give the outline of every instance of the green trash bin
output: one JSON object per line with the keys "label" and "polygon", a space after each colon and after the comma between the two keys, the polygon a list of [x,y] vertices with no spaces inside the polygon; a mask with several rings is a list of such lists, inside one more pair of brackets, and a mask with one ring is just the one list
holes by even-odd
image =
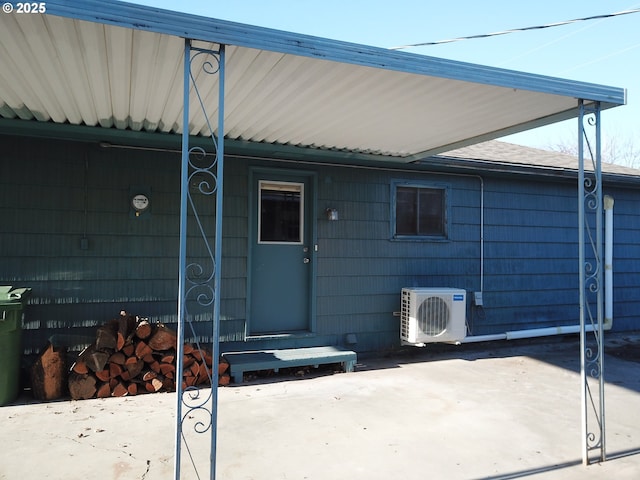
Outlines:
{"label": "green trash bin", "polygon": [[14,289],[10,286],[0,286],[0,406],[11,402],[17,397],[20,383],[20,363],[22,352],[22,326],[23,308],[31,289],[25,288]]}

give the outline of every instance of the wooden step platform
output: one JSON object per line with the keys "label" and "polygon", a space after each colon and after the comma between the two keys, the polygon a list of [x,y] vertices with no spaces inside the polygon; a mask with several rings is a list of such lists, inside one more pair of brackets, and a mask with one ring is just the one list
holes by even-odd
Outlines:
{"label": "wooden step platform", "polygon": [[234,383],[242,383],[244,372],[267,370],[273,370],[277,372],[282,368],[309,366],[316,368],[322,364],[342,363],[345,372],[353,372],[357,359],[356,352],[341,349],[337,347],[330,346],[328,347],[315,347],[275,350],[271,350],[223,353],[222,356],[229,362],[230,370]]}

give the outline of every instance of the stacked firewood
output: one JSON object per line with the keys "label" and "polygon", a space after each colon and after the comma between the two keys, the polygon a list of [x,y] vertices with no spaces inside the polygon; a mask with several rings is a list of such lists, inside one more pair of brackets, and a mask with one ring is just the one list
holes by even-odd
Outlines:
{"label": "stacked firewood", "polygon": [[[162,324],[153,324],[146,320],[121,312],[119,317],[108,322],[97,329],[95,342],[81,352],[71,368],[68,381],[69,391],[72,399],[102,398],[112,396],[116,397],[164,391],[174,391],[179,377],[176,373],[176,359],[177,337],[176,332]],[[210,385],[211,368],[213,363],[211,354],[188,343],[183,348],[183,373],[180,379],[183,388]],[[219,364],[217,376],[219,385],[229,384],[228,364],[222,359]]]}

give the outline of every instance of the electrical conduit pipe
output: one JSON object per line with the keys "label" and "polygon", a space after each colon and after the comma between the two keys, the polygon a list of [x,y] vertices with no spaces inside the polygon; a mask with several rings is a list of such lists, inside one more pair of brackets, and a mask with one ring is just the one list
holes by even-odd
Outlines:
{"label": "electrical conduit pipe", "polygon": [[604,271],[605,277],[604,281],[605,287],[605,315],[603,326],[603,330],[610,330],[613,325],[613,216],[614,198],[606,194],[604,197],[605,223],[605,258]]}

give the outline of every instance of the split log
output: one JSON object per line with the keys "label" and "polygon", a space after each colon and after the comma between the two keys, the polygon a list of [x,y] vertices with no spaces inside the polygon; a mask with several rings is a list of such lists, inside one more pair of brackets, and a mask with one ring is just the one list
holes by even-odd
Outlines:
{"label": "split log", "polygon": [[118,382],[114,388],[112,390],[112,396],[116,397],[120,397],[127,396],[129,392],[127,388],[122,382]]}
{"label": "split log", "polygon": [[102,326],[97,329],[95,347],[98,350],[111,349],[115,349],[117,344],[117,333],[116,326],[112,323],[108,323]]}
{"label": "split log", "polygon": [[172,378],[166,377],[162,380],[162,388],[166,390],[167,391],[171,391],[175,390],[175,382]]}
{"label": "split log", "polygon": [[164,363],[171,364],[175,362],[175,353],[168,353],[170,354],[163,355],[160,359],[160,363]]}
{"label": "split log", "polygon": [[122,374],[124,370],[123,365],[121,365],[117,363],[110,363],[109,366],[110,378],[116,378]]}
{"label": "split log", "polygon": [[151,323],[146,319],[142,319],[137,325],[135,334],[138,339],[144,340],[150,337],[153,332],[153,327]]}
{"label": "split log", "polygon": [[157,373],[161,373],[160,364],[159,362],[155,361],[149,364],[148,364],[150,369],[155,372]]}
{"label": "split log", "polygon": [[138,387],[137,384],[132,382],[127,386],[127,390],[129,395],[137,395],[138,391]]}
{"label": "split log", "polygon": [[210,366],[209,369],[205,363],[200,363],[199,371],[197,375],[197,379],[196,384],[199,385],[209,382],[209,378]]}
{"label": "split log", "polygon": [[124,364],[126,360],[126,356],[121,352],[116,352],[111,355],[109,359],[109,363],[115,363],[119,365],[124,365]]}
{"label": "split log", "polygon": [[166,363],[161,363],[159,364],[160,372],[162,375],[166,376],[170,374],[174,374],[175,370],[175,365]]}
{"label": "split log", "polygon": [[96,386],[96,378],[90,374],[79,374],[72,372],[69,376],[68,387],[69,385],[69,391],[72,399],[76,400],[81,399],[88,399],[93,397],[97,391]]}
{"label": "split log", "polygon": [[149,353],[151,354],[148,354],[143,357],[142,358],[143,361],[148,364],[152,363],[156,361],[154,356],[153,353]]}
{"label": "split log", "polygon": [[89,369],[94,372],[98,371],[103,370],[110,356],[110,354],[106,352],[98,350],[94,343],[86,348],[82,351],[78,358],[79,362],[84,362]]}
{"label": "split log", "polygon": [[199,349],[194,349],[191,354],[195,359],[195,360],[199,362],[203,362],[204,360],[204,353]]}
{"label": "split log", "polygon": [[48,401],[60,398],[65,394],[65,386],[67,379],[67,373],[65,365],[66,348],[55,348],[51,343],[47,343],[39,355],[37,360],[31,368],[31,385],[35,399]]}
{"label": "split log", "polygon": [[135,345],[132,343],[125,343],[125,344],[122,349],[123,354],[127,357],[128,357],[132,356],[135,352]]}
{"label": "split log", "polygon": [[163,325],[158,325],[155,331],[149,340],[148,346],[157,351],[163,351],[177,348],[177,333]]}
{"label": "split log", "polygon": [[116,351],[119,351],[123,349],[125,345],[126,339],[124,335],[120,332],[117,333]]}
{"label": "split log", "polygon": [[160,379],[156,378],[154,378],[145,384],[145,386],[146,390],[151,393],[158,392],[163,387],[163,383]]}
{"label": "split log", "polygon": [[124,311],[120,311],[120,316],[118,320],[118,330],[123,336],[126,340],[130,340],[134,334],[137,326],[137,322],[135,316],[131,315]]}
{"label": "split log", "polygon": [[137,358],[141,359],[146,356],[153,353],[153,349],[143,341],[141,339],[140,342],[139,340],[135,346],[135,347],[134,351]]}
{"label": "split log", "polygon": [[218,372],[219,376],[223,375],[229,368],[229,363],[224,357],[219,360],[218,367]]}
{"label": "split log", "polygon": [[71,368],[72,371],[79,374],[85,374],[89,373],[89,369],[85,362],[81,360],[76,360],[73,364]]}
{"label": "split log", "polygon": [[192,356],[188,355],[184,355],[183,358],[183,367],[185,367],[185,368],[189,367],[196,361]]}
{"label": "split log", "polygon": [[[124,349],[129,344],[130,346],[133,335],[134,335],[137,324],[135,317],[122,310],[120,316],[117,320],[118,326],[116,348],[117,351]],[[132,353],[124,353],[128,356]]]}
{"label": "split log", "polygon": [[103,383],[103,384],[99,386],[96,393],[96,397],[99,398],[106,398],[111,396],[111,388],[109,384],[110,383]]}
{"label": "split log", "polygon": [[136,357],[131,357],[126,360],[124,367],[127,371],[129,378],[133,378],[139,375],[144,367],[144,362]]}

